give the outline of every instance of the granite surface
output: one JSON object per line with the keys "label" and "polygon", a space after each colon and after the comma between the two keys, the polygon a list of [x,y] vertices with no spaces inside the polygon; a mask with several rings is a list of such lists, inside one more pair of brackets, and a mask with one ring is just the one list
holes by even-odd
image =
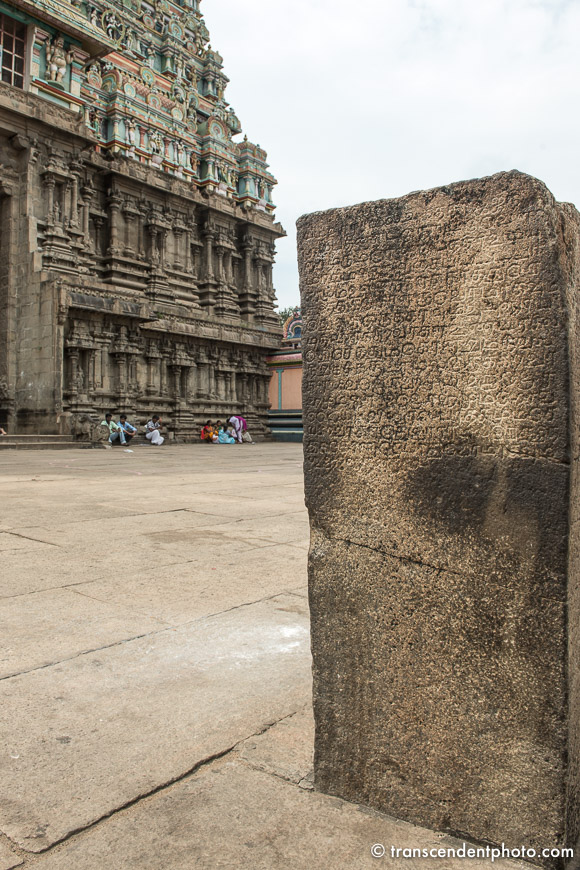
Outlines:
{"label": "granite surface", "polygon": [[[543,183],[515,171],[404,197],[304,216],[297,224],[304,328],[304,394],[306,496],[311,528],[309,575],[314,667],[315,779],[317,788],[430,827],[465,833],[483,841],[542,846],[575,841],[577,833],[575,730],[568,738],[568,598],[572,626],[576,623],[575,525],[569,542],[570,454],[576,456],[575,361],[578,213],[556,203]],[[571,796],[567,830],[565,816],[568,744],[571,750]],[[570,704],[575,705],[577,676],[572,652]]]}

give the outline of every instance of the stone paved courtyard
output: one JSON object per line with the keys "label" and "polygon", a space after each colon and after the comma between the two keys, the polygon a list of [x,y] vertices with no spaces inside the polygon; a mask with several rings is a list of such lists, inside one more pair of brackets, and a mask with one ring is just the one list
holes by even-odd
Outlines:
{"label": "stone paved courtyard", "polygon": [[[311,790],[313,728],[310,707],[310,668],[306,579],[308,522],[303,500],[301,444],[262,444],[254,446],[136,446],[132,454],[122,450],[4,451],[0,454],[2,572],[0,576],[0,755],[0,868],[37,867],[49,870],[214,870],[225,867],[258,870],[389,867],[464,867],[464,860],[391,860],[389,847],[437,848],[455,841]],[[375,859],[369,851],[374,843],[384,844],[388,855]],[[485,860],[471,860],[469,867],[492,866]],[[496,866],[516,868],[516,862],[496,862]]]}

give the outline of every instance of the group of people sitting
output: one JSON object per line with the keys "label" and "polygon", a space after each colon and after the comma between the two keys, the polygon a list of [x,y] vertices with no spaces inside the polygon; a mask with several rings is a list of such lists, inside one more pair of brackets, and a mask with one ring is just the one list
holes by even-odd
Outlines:
{"label": "group of people sitting", "polygon": [[214,425],[211,420],[207,420],[205,425],[201,428],[201,440],[207,443],[231,444],[247,442],[248,443],[253,443],[245,418],[239,415],[233,415],[224,423],[218,420]]}
{"label": "group of people sitting", "polygon": [[[119,441],[121,445],[127,445],[138,431],[136,427],[129,423],[125,414],[120,415],[118,423],[113,422],[113,414],[107,413],[101,424],[109,429],[109,443],[113,444],[114,442]],[[159,446],[162,445],[165,439],[160,433],[162,422],[158,415],[153,415],[146,425],[145,430],[145,436],[151,443]]]}
{"label": "group of people sitting", "polygon": [[[224,424],[219,420],[214,424],[209,419],[201,430],[201,440],[208,443],[234,444],[244,442],[253,443],[245,418],[240,415],[231,415]],[[118,441],[121,445],[126,446],[137,433],[137,428],[127,421],[127,414],[121,414],[118,421],[114,422],[112,413],[107,413],[102,423],[109,431],[108,441],[112,444]],[[162,422],[159,415],[153,415],[146,425],[145,430],[145,438],[157,446],[162,445],[165,439],[160,433]]]}

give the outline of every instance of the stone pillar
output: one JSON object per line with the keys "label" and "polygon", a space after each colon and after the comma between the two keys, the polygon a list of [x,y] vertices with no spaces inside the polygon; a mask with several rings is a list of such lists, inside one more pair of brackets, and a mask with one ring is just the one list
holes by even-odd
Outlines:
{"label": "stone pillar", "polygon": [[232,253],[231,250],[225,250],[224,265],[225,280],[227,284],[231,286],[233,282]]}
{"label": "stone pillar", "polygon": [[197,369],[197,383],[196,398],[205,398],[208,394],[208,366],[206,363],[199,361]]}
{"label": "stone pillar", "polygon": [[580,605],[579,486],[577,464],[580,390],[578,304],[580,215],[570,206],[560,206],[538,180],[513,172],[404,197],[306,216],[298,222],[298,244],[304,318],[304,395],[306,496],[311,526],[309,569],[316,732],[315,787],[412,822],[512,848],[575,846],[580,828]]}
{"label": "stone pillar", "polygon": [[191,242],[191,231],[188,229],[186,229],[185,234],[185,271],[190,275],[192,271]]}
{"label": "stone pillar", "polygon": [[134,223],[138,213],[129,207],[123,210],[125,222],[124,256],[133,258],[135,255],[135,251],[133,246],[134,230]]}
{"label": "stone pillar", "polygon": [[137,219],[137,249],[136,256],[140,259],[145,259],[145,230],[146,212],[141,206],[138,210]]}
{"label": "stone pillar", "polygon": [[252,373],[248,377],[248,400],[249,404],[254,405],[257,403],[256,386],[256,375]]}
{"label": "stone pillar", "polygon": [[162,356],[159,361],[159,393],[163,398],[167,393],[167,365],[165,360]]}
{"label": "stone pillar", "polygon": [[155,225],[151,224],[148,227],[150,238],[150,261],[153,267],[158,267],[160,263],[160,256],[158,242],[159,230]]}
{"label": "stone pillar", "polygon": [[87,248],[90,247],[90,206],[94,193],[93,186],[89,184],[82,187],[83,205],[82,211],[83,215],[83,227],[84,243]]}
{"label": "stone pillar", "polygon": [[213,267],[213,241],[215,234],[212,230],[206,229],[204,233],[205,251],[205,280],[213,280],[214,276]]}
{"label": "stone pillar", "polygon": [[246,241],[243,246],[244,254],[244,289],[247,293],[253,289],[252,282],[252,260],[254,247],[252,241]]}
{"label": "stone pillar", "polygon": [[164,227],[159,227],[159,266],[162,272],[165,269],[166,251],[167,229]]}
{"label": "stone pillar", "polygon": [[224,256],[225,250],[223,246],[219,244],[215,246],[215,250],[217,258],[217,278],[218,282],[223,283],[225,279],[224,266]]}
{"label": "stone pillar", "polygon": [[173,396],[178,402],[182,397],[182,389],[181,376],[182,366],[177,364],[171,364],[170,367],[172,373],[173,385]]}
{"label": "stone pillar", "polygon": [[131,396],[135,396],[139,392],[140,388],[138,376],[138,363],[136,353],[132,353],[127,355],[128,383],[128,390]]}
{"label": "stone pillar", "polygon": [[118,196],[112,196],[109,200],[109,249],[108,253],[113,255],[119,252],[118,239],[118,218],[122,203]]}
{"label": "stone pillar", "polygon": [[265,406],[269,405],[268,395],[269,389],[269,384],[271,375],[270,374],[266,375],[260,375],[260,383],[261,387],[260,392],[260,399],[261,403]]}
{"label": "stone pillar", "polygon": [[70,226],[70,220],[72,195],[72,179],[68,178],[61,186],[62,194],[62,203],[61,220],[64,229]]}
{"label": "stone pillar", "polygon": [[76,394],[78,390],[79,355],[79,349],[76,347],[67,348],[67,355],[70,360],[70,377],[68,385],[68,392]]}
{"label": "stone pillar", "polygon": [[54,221],[54,202],[55,178],[49,175],[44,175],[44,184],[47,190],[47,224],[51,225]]}
{"label": "stone pillar", "polygon": [[96,387],[96,355],[97,353],[96,348],[92,348],[87,351],[87,392],[89,396],[92,396]]}
{"label": "stone pillar", "polygon": [[95,368],[95,389],[102,389],[104,385],[105,374],[107,370],[108,352],[105,348],[100,347],[96,349],[94,358]]}
{"label": "stone pillar", "polygon": [[181,225],[173,225],[172,230],[174,239],[173,258],[173,269],[175,270],[184,271],[186,257],[182,254],[182,241],[184,229]]}
{"label": "stone pillar", "polygon": [[189,403],[194,401],[197,395],[198,386],[197,379],[198,379],[197,364],[192,361],[189,366],[185,369],[186,377],[185,389],[183,394],[187,401]]}
{"label": "stone pillar", "polygon": [[70,224],[73,228],[78,226],[78,185],[79,181],[77,173],[73,175],[69,182],[70,190]]}
{"label": "stone pillar", "polygon": [[101,230],[105,219],[101,216],[97,215],[93,217],[93,222],[95,229],[95,238],[94,242],[95,252],[100,255],[102,252],[102,235]]}
{"label": "stone pillar", "polygon": [[117,365],[117,389],[119,394],[125,393],[128,386],[128,375],[127,354],[124,352],[115,352],[114,355]]}
{"label": "stone pillar", "polygon": [[145,390],[146,390],[147,395],[153,395],[157,393],[156,378],[156,372],[159,368],[159,355],[156,353],[149,353],[146,355],[147,371],[147,381]]}
{"label": "stone pillar", "polygon": [[247,403],[248,397],[248,377],[247,373],[243,372],[237,376],[237,382],[239,386],[236,398],[236,402],[238,400],[243,404]]}

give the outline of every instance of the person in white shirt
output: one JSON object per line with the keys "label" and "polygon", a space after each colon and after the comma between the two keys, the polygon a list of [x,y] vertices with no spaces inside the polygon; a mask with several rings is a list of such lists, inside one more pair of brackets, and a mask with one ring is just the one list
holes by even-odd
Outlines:
{"label": "person in white shirt", "polygon": [[160,431],[162,424],[158,415],[153,415],[146,425],[146,430],[145,437],[153,444],[162,445],[165,439],[160,435]]}

